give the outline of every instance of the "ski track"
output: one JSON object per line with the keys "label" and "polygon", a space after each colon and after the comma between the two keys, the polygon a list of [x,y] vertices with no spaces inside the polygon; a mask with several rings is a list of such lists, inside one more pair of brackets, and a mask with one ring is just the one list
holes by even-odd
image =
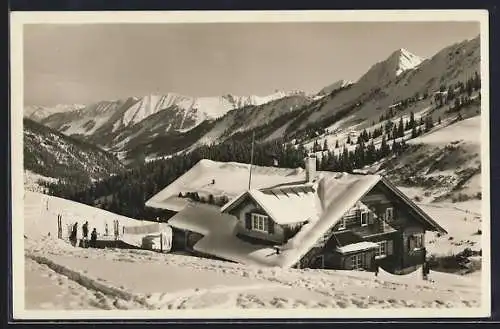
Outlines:
{"label": "ski track", "polygon": [[102,291],[93,289],[88,285],[80,284],[60,271],[56,271],[49,266],[28,257],[25,260],[25,280],[26,284],[25,297],[25,305],[26,309],[56,309],[73,310],[94,309],[99,310],[122,309],[131,309],[136,308],[133,303],[124,300],[116,296],[105,294]]}

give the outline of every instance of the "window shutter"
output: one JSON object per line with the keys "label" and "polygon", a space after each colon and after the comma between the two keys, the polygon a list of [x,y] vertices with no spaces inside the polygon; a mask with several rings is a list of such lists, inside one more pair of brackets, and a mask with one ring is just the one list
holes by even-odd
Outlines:
{"label": "window shutter", "polygon": [[274,224],[273,220],[269,217],[267,218],[268,230],[269,234],[274,234]]}
{"label": "window shutter", "polygon": [[393,253],[393,240],[388,240],[387,243],[387,249],[386,251],[387,255],[392,255]]}
{"label": "window shutter", "polygon": [[374,222],[374,216],[373,212],[370,211],[368,214],[368,224],[373,224]]}
{"label": "window shutter", "polygon": [[413,236],[409,236],[408,239],[408,247],[409,251],[412,251],[414,249],[415,245]]}
{"label": "window shutter", "polygon": [[245,228],[250,230],[252,228],[251,221],[251,213],[246,213],[245,216]]}

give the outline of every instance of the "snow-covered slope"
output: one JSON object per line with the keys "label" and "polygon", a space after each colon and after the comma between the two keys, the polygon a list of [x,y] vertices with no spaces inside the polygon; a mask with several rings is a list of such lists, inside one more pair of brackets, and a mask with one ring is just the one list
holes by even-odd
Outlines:
{"label": "snow-covered slope", "polygon": [[423,188],[422,194],[418,195],[420,199],[429,198],[433,200],[452,200],[453,202],[471,200],[481,200],[481,116],[475,116],[444,127],[438,127],[430,133],[408,141],[409,149],[396,159],[386,162],[384,171],[395,181],[402,185]]}

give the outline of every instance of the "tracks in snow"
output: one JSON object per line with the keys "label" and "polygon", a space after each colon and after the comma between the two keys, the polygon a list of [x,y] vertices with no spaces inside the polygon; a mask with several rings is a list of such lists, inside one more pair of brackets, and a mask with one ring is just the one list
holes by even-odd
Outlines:
{"label": "tracks in snow", "polygon": [[[113,308],[118,309],[143,308],[150,309],[151,307],[146,303],[144,299],[140,298],[133,294],[124,290],[99,282],[83,274],[56,263],[45,257],[29,253],[25,253],[26,257],[41,265],[45,265],[53,271],[68,278],[88,290],[100,293],[95,296],[101,300],[96,304],[99,308],[108,309]],[[112,305],[108,302],[104,296],[113,300]]]}

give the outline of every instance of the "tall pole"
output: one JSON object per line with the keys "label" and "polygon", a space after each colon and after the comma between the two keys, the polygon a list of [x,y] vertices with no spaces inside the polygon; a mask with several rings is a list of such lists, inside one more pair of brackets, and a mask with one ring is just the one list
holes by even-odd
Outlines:
{"label": "tall pole", "polygon": [[250,166],[249,173],[249,177],[248,190],[252,189],[251,188],[252,170],[253,161],[254,151],[254,147],[255,131],[253,131],[252,138],[251,156]]}

